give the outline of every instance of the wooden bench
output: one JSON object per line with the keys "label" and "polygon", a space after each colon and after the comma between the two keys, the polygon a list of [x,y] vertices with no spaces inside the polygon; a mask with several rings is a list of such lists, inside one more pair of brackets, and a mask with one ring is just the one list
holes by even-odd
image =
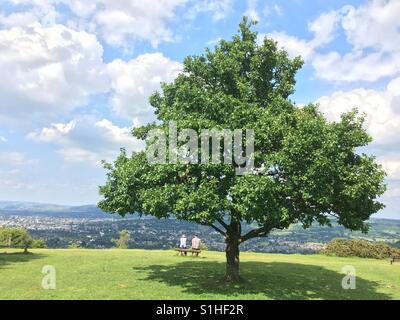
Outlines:
{"label": "wooden bench", "polygon": [[197,257],[201,252],[201,250],[199,249],[190,249],[176,248],[175,251],[177,251],[178,256],[180,254],[187,253],[189,252],[193,254],[191,255],[196,254]]}
{"label": "wooden bench", "polygon": [[392,265],[396,260],[400,260],[400,256],[393,256],[392,258],[391,256],[390,264]]}

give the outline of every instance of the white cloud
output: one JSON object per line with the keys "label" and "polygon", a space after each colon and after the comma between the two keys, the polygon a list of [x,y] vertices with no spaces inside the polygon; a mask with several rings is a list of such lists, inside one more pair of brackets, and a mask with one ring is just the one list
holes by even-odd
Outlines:
{"label": "white cloud", "polygon": [[108,65],[108,69],[112,82],[113,95],[111,99],[112,106],[117,113],[123,116],[128,117],[137,121],[141,121],[146,120],[153,116],[153,110],[148,102],[148,98],[152,93],[160,88],[160,83],[173,81],[181,70],[183,65],[164,56],[160,53],[154,53],[152,54],[143,54],[134,59],[127,62],[118,59]]}
{"label": "white cloud", "polygon": [[2,151],[4,152],[0,152],[0,165],[3,167],[30,165],[37,163],[37,160],[33,159],[29,159],[24,153],[12,151]]}
{"label": "white cloud", "polygon": [[277,4],[271,5],[270,6],[267,2],[264,7],[262,11],[263,15],[266,16],[266,17],[271,15],[272,14],[277,14],[275,15],[280,16],[283,14],[283,10],[282,7]]}
{"label": "white cloud", "polygon": [[8,170],[0,170],[0,179],[1,181],[0,188],[2,195],[4,195],[10,193],[10,190],[30,190],[34,189],[34,187],[31,183],[27,182],[21,171],[17,169],[12,169]]}
{"label": "white cloud", "polygon": [[322,14],[315,20],[308,24],[308,30],[314,34],[313,38],[309,40],[302,39],[294,36],[288,35],[287,33],[274,31],[268,34],[259,34],[258,41],[260,44],[265,36],[273,39],[278,42],[278,45],[286,50],[291,58],[298,56],[300,56],[306,61],[311,61],[314,57],[316,49],[325,45],[332,41],[341,16],[340,11],[330,11]]}
{"label": "white cloud", "polygon": [[394,208],[397,208],[398,202],[398,199],[394,199],[400,197],[400,153],[391,153],[385,154],[377,157],[377,163],[381,164],[387,175],[386,177],[387,189],[384,195],[385,202],[387,202],[387,199],[394,198],[393,200],[397,201],[395,204]]}
{"label": "white cloud", "polygon": [[31,169],[36,169],[38,168],[37,164],[39,163],[38,159],[34,159],[30,157],[26,154],[22,152],[14,151],[0,151],[0,196],[5,197],[14,191],[28,190],[32,190],[33,186],[30,182],[26,177],[24,170],[26,169],[30,172],[34,172],[36,171]]}
{"label": "white cloud", "polygon": [[258,0],[247,0],[247,8],[244,14],[246,16],[253,20],[260,21],[260,17],[258,12],[257,10]]}
{"label": "white cloud", "polygon": [[77,0],[61,0],[69,6],[78,19],[72,21],[86,27],[100,36],[109,44],[115,46],[125,46],[128,41],[146,40],[150,42],[153,47],[157,47],[159,43],[173,40],[173,34],[166,24],[175,18],[175,11],[187,1],[185,0],[171,0],[167,1],[151,0],[144,1],[138,0],[131,1],[121,0],[98,0],[85,2]]}
{"label": "white cloud", "polygon": [[390,94],[394,96],[399,96],[400,94],[400,77],[395,79],[394,79],[388,84],[387,89]]}
{"label": "white cloud", "polygon": [[[400,5],[399,0],[373,0],[357,7],[351,6],[345,6],[338,10],[323,13],[316,19],[308,24],[308,29],[314,36],[309,40],[303,39],[289,35],[283,32],[273,32],[267,35],[273,38],[293,56],[302,55],[304,59],[312,65],[318,78],[330,81],[351,82],[373,82],[385,77],[396,76],[400,71],[400,21],[399,17]],[[330,51],[326,53],[321,53],[320,49],[329,44],[334,40],[339,31],[343,32],[351,49],[343,54],[336,51]]]}
{"label": "white cloud", "polygon": [[286,50],[291,58],[295,57],[300,56],[306,61],[308,61],[314,53],[314,49],[313,45],[309,41],[292,36],[289,35],[284,32],[276,32],[276,31],[266,35],[264,34],[258,34],[258,42],[261,43],[265,36],[273,39],[278,42],[278,45]]}
{"label": "white cloud", "polygon": [[21,122],[27,115],[43,122],[61,114],[65,114],[79,106],[84,106],[92,94],[112,91],[111,105],[119,115],[128,117],[137,121],[146,121],[153,115],[153,111],[149,105],[148,98],[154,91],[160,89],[160,82],[168,82],[173,80],[182,69],[181,64],[166,57],[159,53],[145,54],[127,62],[118,59],[107,65],[103,63],[103,49],[95,36],[84,32],[77,32],[61,25],[46,27],[37,24],[27,27],[17,27],[6,30],[0,30],[0,73],[8,75],[7,81],[0,82],[0,94],[2,98],[0,104],[0,121],[8,121]]}
{"label": "white cloud", "polygon": [[36,24],[29,27],[17,27],[5,30],[0,30],[0,74],[7,75],[7,81],[0,82],[0,94],[2,98],[0,104],[0,118],[23,120],[23,116],[29,114],[31,118],[65,113],[79,106],[86,104],[90,95],[106,91],[109,85],[105,66],[102,61],[103,50],[96,37],[85,32],[77,32],[61,25],[46,27]]}
{"label": "white cloud", "polygon": [[400,156],[398,153],[397,155],[389,154],[390,155],[381,156],[377,159],[379,164],[380,163],[383,167],[384,169],[387,174],[387,178],[390,180],[400,180]]}
{"label": "white cloud", "polygon": [[129,152],[142,148],[142,142],[134,138],[131,134],[131,129],[126,127],[119,127],[107,119],[97,120],[91,117],[87,116],[65,123],[60,123],[52,124],[49,128],[44,128],[40,131],[35,131],[28,134],[27,138],[36,142],[42,142],[51,143],[60,148],[57,151],[67,162],[85,162],[98,165],[101,160],[114,160],[122,146]]}
{"label": "white cloud", "polygon": [[[0,12],[0,26],[8,27],[19,26],[27,26],[38,21],[44,25],[53,25],[58,22],[66,23],[70,27],[77,30],[83,30],[95,34],[111,46],[120,47],[128,50],[132,49],[137,41],[149,41],[154,48],[163,42],[172,42],[178,39],[170,27],[170,23],[174,23],[181,18],[195,19],[201,13],[210,14],[214,21],[222,20],[232,11],[233,0],[112,0],[94,0],[90,1],[76,0],[10,0],[11,5],[23,5],[25,9],[21,11],[9,13]],[[63,5],[70,9],[68,13],[60,10],[58,5]]]}
{"label": "white cloud", "polygon": [[7,139],[5,137],[1,136],[0,137],[0,141],[3,142],[7,142]]}
{"label": "white cloud", "polygon": [[331,42],[334,38],[335,32],[338,28],[341,16],[341,10],[337,11],[332,11],[323,13],[316,19],[308,24],[308,30],[314,34],[314,38],[310,43],[314,48],[322,46]]}
{"label": "white cloud", "polygon": [[226,18],[228,14],[232,11],[233,1],[231,0],[192,0],[190,5],[186,13],[186,17],[190,19],[194,19],[198,14],[205,13],[210,13],[214,21],[218,21]]}
{"label": "white cloud", "polygon": [[206,45],[209,46],[215,45],[219,43],[222,39],[223,38],[219,37],[214,39],[213,39],[206,42]]}
{"label": "white cloud", "polygon": [[329,96],[322,97],[316,102],[320,104],[321,111],[326,115],[329,120],[339,120],[342,113],[347,112],[356,107],[367,116],[366,121],[367,129],[374,139],[376,144],[386,145],[394,142],[399,141],[400,131],[400,99],[393,94],[392,90],[399,82],[400,78],[394,80],[389,83],[386,90],[382,91],[362,89],[362,88],[349,91],[338,91]]}
{"label": "white cloud", "polygon": [[8,14],[2,13],[0,10],[0,26],[6,27],[6,28],[18,26],[27,26],[31,24],[39,22],[44,25],[50,25],[55,24],[59,14],[56,10],[53,1],[47,0],[10,0],[9,2],[14,5],[21,5],[29,8],[28,11],[22,11],[12,12]]}
{"label": "white cloud", "polygon": [[400,21],[399,17],[400,11],[400,2],[397,0],[374,0],[355,8],[349,5],[347,14],[343,17],[342,25],[349,42],[353,45],[355,50],[372,49],[381,52],[396,52],[400,50]]}
{"label": "white cloud", "polygon": [[359,81],[372,82],[376,81],[383,77],[394,76],[400,72],[400,52],[387,55],[380,52],[373,52],[369,54],[365,54],[359,51],[354,51],[342,55],[334,51],[326,54],[316,54],[312,62],[313,67],[316,70],[318,78],[332,81],[355,82]]}
{"label": "white cloud", "polygon": [[[35,22],[40,22],[44,24],[55,24],[56,20],[60,21],[62,17],[67,20],[68,25],[77,29],[95,33],[109,44],[114,46],[123,47],[130,41],[142,40],[149,41],[155,48],[160,42],[173,40],[172,31],[168,28],[167,24],[175,18],[175,11],[181,6],[187,2],[187,0],[170,0],[166,1],[152,0],[148,0],[144,1],[140,0],[95,0],[91,1],[73,0],[11,0],[12,5],[25,5],[27,11],[14,12],[10,14],[0,13],[0,24],[7,27],[12,26],[26,26]],[[66,15],[57,11],[57,5],[62,4],[70,8],[70,13]]]}
{"label": "white cloud", "polygon": [[394,76],[400,72],[400,22],[399,18],[400,6],[400,2],[396,0],[372,0],[358,7],[348,6],[343,7],[340,23],[348,42],[352,48],[349,52],[343,54],[333,51],[326,54],[316,54],[312,64],[319,78],[332,81],[355,82],[360,81],[373,82],[378,80],[383,77]]}
{"label": "white cloud", "polygon": [[[396,185],[389,185],[387,188],[387,190],[384,195],[385,199],[392,198],[397,198],[400,197],[400,186]],[[395,203],[396,208],[397,208],[398,202]],[[396,201],[398,199],[395,199],[395,200]],[[394,217],[398,218],[397,216]]]}
{"label": "white cloud", "polygon": [[280,16],[284,13],[283,12],[282,6],[281,8],[278,4],[274,4],[273,8],[275,13],[279,16]]}

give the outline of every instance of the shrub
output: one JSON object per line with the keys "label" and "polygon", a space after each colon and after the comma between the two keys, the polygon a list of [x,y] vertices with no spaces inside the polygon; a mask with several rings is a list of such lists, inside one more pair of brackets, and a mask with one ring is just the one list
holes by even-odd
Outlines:
{"label": "shrub", "polygon": [[31,247],[34,248],[45,248],[47,247],[44,240],[40,239],[33,239]]}
{"label": "shrub", "polygon": [[130,238],[130,234],[128,230],[121,230],[119,234],[119,239],[113,239],[112,242],[114,242],[116,246],[116,248],[123,249],[127,249],[129,248],[129,244],[131,240]]}
{"label": "shrub", "polygon": [[364,258],[370,258],[381,259],[388,258],[395,255],[400,255],[400,249],[391,246],[383,242],[371,242],[364,240],[355,240],[339,239],[335,239],[330,241],[325,249],[320,252],[324,254],[342,257],[349,257],[354,256]]}
{"label": "shrub", "polygon": [[15,248],[22,248],[24,249],[24,253],[28,253],[28,248],[32,247],[33,240],[28,233],[26,229],[22,228],[11,228],[4,227],[0,228],[0,246],[4,247]]}
{"label": "shrub", "polygon": [[72,242],[68,245],[68,249],[76,249],[80,248],[80,244],[76,242]]}

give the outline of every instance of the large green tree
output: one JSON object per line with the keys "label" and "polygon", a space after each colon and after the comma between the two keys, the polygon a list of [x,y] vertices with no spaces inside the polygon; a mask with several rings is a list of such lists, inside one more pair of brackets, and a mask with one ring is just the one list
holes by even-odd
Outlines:
{"label": "large green tree", "polygon": [[239,280],[239,245],[252,238],[267,236],[274,229],[284,229],[295,223],[300,223],[306,228],[314,222],[329,226],[333,218],[348,229],[367,231],[367,220],[384,206],[376,200],[386,190],[383,181],[385,173],[372,156],[357,153],[359,147],[366,145],[372,140],[363,127],[363,118],[355,111],[343,114],[339,122],[328,122],[319,111],[317,105],[310,104],[299,109],[289,98],[294,91],[296,73],[303,63],[300,57],[293,59],[272,40],[266,38],[259,44],[256,32],[251,31],[253,23],[244,18],[239,27],[239,32],[229,41],[221,40],[214,50],[207,50],[201,55],[187,57],[184,61],[184,71],[171,83],[162,85],[162,92],[156,92],[149,99],[159,121],[133,130],[133,136],[145,140],[151,129],[157,128],[166,132],[169,122],[174,121],[178,129],[191,128],[198,132],[202,129],[210,128],[229,129],[253,129],[255,133],[254,171],[244,175],[236,175],[236,164],[150,164],[145,151],[134,153],[129,157],[124,150],[113,164],[105,163],[108,174],[108,182],[99,189],[103,199],[98,206],[106,212],[122,215],[135,212],[160,218],[173,217],[209,226],[224,236],[226,241],[226,279],[232,281]]}

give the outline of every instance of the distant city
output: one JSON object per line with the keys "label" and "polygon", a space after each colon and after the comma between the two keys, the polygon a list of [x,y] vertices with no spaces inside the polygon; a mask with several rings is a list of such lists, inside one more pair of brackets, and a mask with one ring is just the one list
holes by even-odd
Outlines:
{"label": "distant city", "polygon": [[[95,206],[70,207],[12,202],[0,202],[0,226],[15,227],[25,227],[33,237],[44,240],[48,248],[66,248],[70,247],[93,248],[110,248],[114,246],[113,238],[117,240],[120,230],[129,230],[131,238],[130,247],[141,249],[169,249],[177,246],[180,235],[184,233],[190,237],[197,233],[210,250],[224,251],[225,247],[224,239],[220,234],[208,227],[173,219],[165,219],[161,220],[134,215],[124,218],[104,213]],[[253,240],[242,244],[241,251],[288,253],[313,253],[323,248],[332,238],[361,238],[374,241],[382,241],[395,244],[400,242],[400,220],[372,219],[369,233],[352,232],[336,225],[331,228],[316,225],[306,231],[299,225],[294,225],[286,231],[274,231],[270,236]]]}

